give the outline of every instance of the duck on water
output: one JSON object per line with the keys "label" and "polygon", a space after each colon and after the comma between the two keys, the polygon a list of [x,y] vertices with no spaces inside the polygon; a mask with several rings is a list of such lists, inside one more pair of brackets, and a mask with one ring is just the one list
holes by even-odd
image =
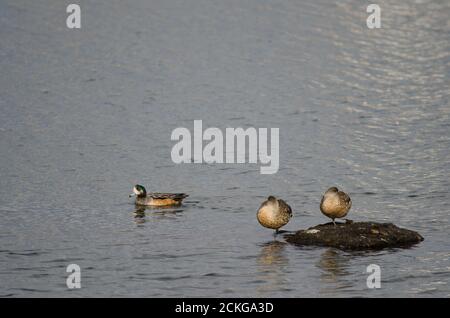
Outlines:
{"label": "duck on water", "polygon": [[188,195],[184,193],[156,193],[158,192],[147,193],[145,187],[141,185],[135,185],[133,189],[133,193],[128,196],[131,197],[136,197],[135,204],[141,206],[173,206],[180,205],[184,198],[188,197]]}

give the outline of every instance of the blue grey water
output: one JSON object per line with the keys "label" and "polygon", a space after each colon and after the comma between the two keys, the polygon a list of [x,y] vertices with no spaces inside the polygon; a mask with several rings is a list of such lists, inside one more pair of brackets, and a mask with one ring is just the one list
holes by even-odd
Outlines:
{"label": "blue grey water", "polygon": [[[182,296],[267,297],[450,297],[450,2],[437,0],[377,1],[381,8],[381,29],[367,29],[366,2],[355,0],[334,1],[198,0],[77,1],[81,7],[81,30],[67,29],[65,1],[1,0],[0,11],[0,297]],[[292,231],[327,222],[318,208],[323,191],[335,184],[350,194],[354,203],[349,215],[352,220],[390,222],[420,232],[426,240],[413,248],[354,253],[325,248],[301,248],[288,245],[258,224],[255,215],[260,204],[270,193],[282,197],[293,207],[294,217],[284,229]],[[256,164],[174,164],[171,159],[171,131],[179,126],[193,129],[193,120],[202,119],[204,127],[280,127],[280,170],[274,175],[261,175]],[[147,186],[148,190],[190,193],[184,205],[175,209],[150,209],[138,214],[128,195],[136,182]],[[73,262],[81,267],[81,289],[69,290],[66,285],[66,267]],[[366,284],[368,264],[381,266],[381,289],[369,289]]]}

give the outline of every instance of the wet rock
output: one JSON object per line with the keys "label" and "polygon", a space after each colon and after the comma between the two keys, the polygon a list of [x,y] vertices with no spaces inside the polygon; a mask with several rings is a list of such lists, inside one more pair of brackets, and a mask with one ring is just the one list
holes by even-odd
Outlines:
{"label": "wet rock", "polygon": [[373,250],[387,248],[404,247],[408,247],[418,243],[424,240],[420,234],[411,230],[400,228],[391,223],[359,222],[348,221],[347,223],[336,223],[336,226],[332,223],[318,225],[305,230],[300,230],[292,234],[287,234],[284,236],[287,242],[297,245],[304,246],[320,246],[333,247],[345,250]]}

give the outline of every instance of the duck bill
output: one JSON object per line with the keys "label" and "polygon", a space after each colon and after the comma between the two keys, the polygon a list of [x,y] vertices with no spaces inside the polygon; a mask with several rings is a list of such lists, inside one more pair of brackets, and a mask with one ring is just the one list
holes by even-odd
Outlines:
{"label": "duck bill", "polygon": [[136,196],[136,194],[134,193],[130,194],[129,193],[129,198]]}

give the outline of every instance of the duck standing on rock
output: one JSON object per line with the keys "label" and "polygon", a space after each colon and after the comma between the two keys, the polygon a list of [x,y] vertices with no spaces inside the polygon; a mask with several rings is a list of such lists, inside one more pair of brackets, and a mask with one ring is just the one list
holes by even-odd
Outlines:
{"label": "duck standing on rock", "polygon": [[136,196],[135,204],[139,206],[167,206],[180,205],[184,198],[188,197],[188,195],[183,193],[147,193],[145,187],[141,185],[135,185],[133,189],[133,193],[128,196],[131,197]]}
{"label": "duck standing on rock", "polygon": [[277,235],[279,228],[287,224],[292,217],[292,210],[290,206],[284,201],[273,196],[269,196],[267,200],[263,202],[258,210],[257,215],[258,220],[261,225],[267,228],[274,229]]}
{"label": "duck standing on rock", "polygon": [[337,187],[330,187],[325,193],[322,198],[320,205],[320,209],[323,214],[328,217],[332,219],[334,225],[336,225],[335,218],[342,218],[346,216],[352,206],[352,202],[350,197],[344,191],[339,191]]}

